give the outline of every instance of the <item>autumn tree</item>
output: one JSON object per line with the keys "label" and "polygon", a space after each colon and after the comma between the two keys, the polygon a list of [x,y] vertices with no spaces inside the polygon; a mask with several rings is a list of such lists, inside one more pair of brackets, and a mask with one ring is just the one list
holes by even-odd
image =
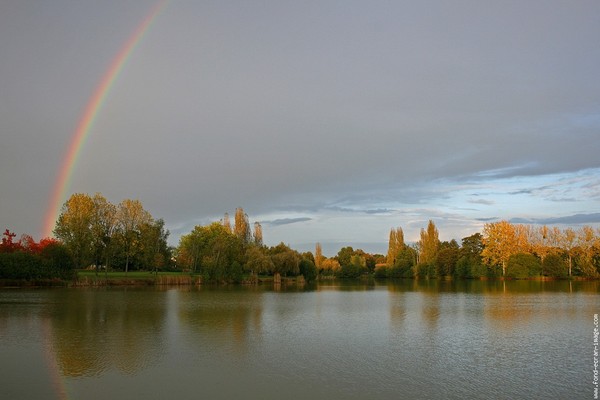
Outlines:
{"label": "autumn tree", "polygon": [[388,249],[386,261],[389,268],[393,267],[400,253],[405,247],[404,238],[404,234],[402,228],[399,227],[395,229],[393,227],[390,231],[388,245]]}
{"label": "autumn tree", "polygon": [[129,264],[132,257],[136,255],[140,248],[141,226],[145,224],[151,224],[153,220],[151,214],[143,208],[142,203],[138,200],[125,199],[117,206],[117,224],[126,259],[125,266],[125,272],[127,273],[129,268]]}
{"label": "autumn tree", "polygon": [[431,269],[435,262],[439,249],[440,242],[439,239],[439,233],[433,221],[430,219],[426,230],[422,228],[420,233],[419,248],[419,261],[420,269],[419,274],[426,270],[428,275],[430,276],[434,274]]}
{"label": "autumn tree", "polygon": [[236,209],[235,214],[233,232],[244,244],[250,244],[252,236],[248,220],[248,216],[241,207]]}
{"label": "autumn tree", "polygon": [[14,240],[16,236],[16,233],[12,232],[8,229],[5,229],[0,245],[0,253],[12,253],[20,249],[21,247],[19,242]]}
{"label": "autumn tree", "polygon": [[317,242],[315,246],[315,249],[314,262],[317,269],[319,271],[322,267],[323,256],[322,253],[322,248],[321,244]]}
{"label": "autumn tree", "polygon": [[89,195],[77,193],[71,196],[63,205],[54,230],[55,236],[65,244],[71,253],[76,266],[80,268],[89,265],[93,260],[93,253],[94,233],[92,229],[95,212],[95,206],[94,201]]}
{"label": "autumn tree", "polygon": [[594,277],[598,275],[598,271],[595,264],[594,259],[598,252],[598,239],[592,227],[588,226],[583,226],[577,233],[577,240],[580,248],[579,267],[581,271],[585,275]]}
{"label": "autumn tree", "polygon": [[532,228],[531,245],[532,250],[540,259],[541,265],[544,265],[544,261],[546,257],[550,251],[550,248],[548,244],[549,240],[550,232],[549,228],[545,224],[537,229]]}
{"label": "autumn tree", "polygon": [[107,199],[99,193],[96,193],[92,199],[93,205],[93,211],[91,223],[92,239],[92,250],[94,258],[94,262],[97,271],[100,264],[104,261],[107,270],[110,264],[110,253],[113,237],[117,228],[117,209],[115,205],[107,201]]}
{"label": "autumn tree", "polygon": [[483,237],[484,248],[482,252],[483,260],[490,265],[501,265],[503,277],[506,273],[506,269],[507,263],[511,255],[518,253],[518,242],[515,227],[507,221],[502,221],[498,222],[484,224]]}
{"label": "autumn tree", "polygon": [[259,222],[255,222],[254,225],[254,230],[253,234],[254,244],[259,247],[263,247],[263,233],[261,224]]}
{"label": "autumn tree", "polygon": [[572,276],[573,262],[573,257],[577,239],[577,235],[573,229],[567,227],[560,235],[559,242],[561,247],[567,255],[568,259],[568,273],[569,277]]}
{"label": "autumn tree", "polygon": [[320,272],[321,272],[325,275],[332,275],[337,273],[341,268],[341,266],[337,259],[333,258],[325,258],[322,260],[321,267]]}
{"label": "autumn tree", "polygon": [[232,232],[231,224],[229,214],[226,212],[224,215],[223,221],[223,225],[227,232]]}

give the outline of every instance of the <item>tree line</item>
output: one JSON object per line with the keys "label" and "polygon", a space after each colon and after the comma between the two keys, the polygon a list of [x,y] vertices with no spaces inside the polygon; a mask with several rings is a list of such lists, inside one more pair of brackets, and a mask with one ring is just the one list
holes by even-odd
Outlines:
{"label": "tree line", "polygon": [[419,241],[411,246],[404,243],[402,228],[391,229],[386,262],[378,266],[374,272],[376,276],[395,277],[450,277],[469,278],[498,277],[519,278],[546,277],[563,278],[575,276],[596,278],[600,276],[600,230],[585,225],[579,229],[513,224],[507,221],[502,221],[485,224],[482,232],[463,238],[460,246],[455,240],[440,242],[438,230],[431,220],[426,229],[421,229]]}
{"label": "tree line", "polygon": [[225,281],[240,282],[244,280],[256,281],[259,274],[294,276],[302,275],[306,281],[316,280],[317,272],[312,253],[300,253],[283,243],[270,247],[263,245],[262,227],[259,222],[255,222],[252,230],[247,216],[242,208],[236,208],[233,226],[227,213],[221,221],[204,226],[197,226],[188,234],[182,236],[176,251],[177,255],[177,265],[184,270],[201,274],[205,281],[221,282]]}
{"label": "tree line", "polygon": [[[7,230],[0,246],[0,278],[31,279],[35,277],[66,276],[76,268],[94,268],[98,271],[119,270],[126,272],[132,270],[177,270],[201,275],[204,281],[226,282],[256,281],[259,275],[302,276],[308,281],[320,278],[357,278],[363,276],[382,278],[465,278],[600,277],[600,230],[585,226],[579,229],[524,225],[503,221],[484,224],[483,233],[476,233],[461,240],[440,241],[438,229],[432,220],[421,231],[417,243],[405,243],[403,228],[394,228],[390,230],[387,255],[370,254],[360,249],[344,247],[333,257],[323,257],[321,245],[317,242],[314,252],[301,253],[282,243],[271,247],[264,245],[261,223],[257,222],[251,225],[248,216],[241,207],[236,210],[232,222],[227,212],[222,219],[204,226],[198,225],[189,233],[181,236],[178,246],[170,247],[167,242],[169,234],[162,219],[155,219],[138,200],[126,199],[114,205],[98,193],[93,196],[75,193],[64,203],[54,229],[55,239],[45,239],[37,243],[25,234],[18,242],[13,234]],[[42,272],[36,273],[36,264]],[[28,266],[20,269],[19,263]]]}

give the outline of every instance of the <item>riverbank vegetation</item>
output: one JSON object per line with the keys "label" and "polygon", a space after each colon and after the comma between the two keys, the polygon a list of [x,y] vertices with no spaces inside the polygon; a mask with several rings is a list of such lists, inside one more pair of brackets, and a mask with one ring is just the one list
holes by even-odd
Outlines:
{"label": "riverbank vegetation", "polygon": [[[167,246],[168,232],[162,219],[156,219],[144,209],[140,201],[127,199],[116,205],[109,202],[101,195],[74,194],[63,206],[54,231],[56,239],[46,238],[37,243],[25,234],[18,241],[15,234],[6,229],[0,247],[0,279],[31,281],[49,279],[97,281],[101,279],[126,282],[137,279],[141,273],[149,283],[156,283],[160,273],[161,282],[179,282],[254,283],[268,279],[276,283],[284,279],[298,277],[298,281],[309,282],[318,279],[354,279],[365,277],[387,279],[414,278],[423,279],[521,279],[600,278],[600,230],[587,226],[577,229],[515,224],[505,221],[486,223],[482,231],[461,239],[460,245],[456,240],[440,241],[438,229],[432,220],[420,232],[420,239],[415,243],[405,243],[403,230],[399,227],[390,230],[387,255],[372,254],[345,246],[333,258],[323,256],[320,244],[316,243],[314,252],[300,253],[282,242],[275,246],[264,246],[261,223],[250,225],[248,216],[241,207],[237,209],[232,222],[227,214],[219,221],[195,228],[181,237],[177,247]],[[87,272],[74,273],[76,268]],[[192,278],[177,278],[184,275]]]}

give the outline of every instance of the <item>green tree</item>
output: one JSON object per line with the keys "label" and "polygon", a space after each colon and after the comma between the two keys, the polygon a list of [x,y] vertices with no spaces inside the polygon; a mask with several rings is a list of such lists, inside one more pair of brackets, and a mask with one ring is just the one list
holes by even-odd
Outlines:
{"label": "green tree", "polygon": [[446,242],[442,243],[441,248],[438,252],[436,260],[436,267],[438,276],[450,276],[454,275],[457,262],[459,258],[460,253],[459,248],[457,243],[453,240],[452,242]]}
{"label": "green tree", "polygon": [[245,269],[251,273],[251,275],[255,276],[258,274],[271,271],[275,268],[271,259],[271,258],[262,251],[261,248],[254,246],[250,246],[246,252],[246,260]]}
{"label": "green tree", "polygon": [[355,254],[350,257],[350,261],[348,264],[342,265],[340,269],[338,270],[337,275],[340,278],[358,278],[363,274],[367,272],[366,263],[364,257],[358,254]]}
{"label": "green tree", "polygon": [[538,276],[541,272],[541,267],[539,259],[532,254],[524,253],[517,253],[510,256],[506,268],[506,276],[519,279],[522,279],[534,276]]}
{"label": "green tree", "polygon": [[350,265],[351,261],[351,258],[354,254],[354,250],[352,247],[348,246],[341,249],[340,249],[336,257],[338,262],[339,262],[340,266],[345,266]]}
{"label": "green tree", "polygon": [[40,255],[47,263],[51,271],[51,277],[58,277],[62,279],[73,279],[75,272],[75,265],[71,256],[67,248],[64,244],[57,242],[52,242],[42,248]]}
{"label": "green tree", "polygon": [[96,266],[96,273],[103,262],[105,266],[105,271],[107,271],[110,265],[110,256],[113,237],[117,228],[117,211],[116,206],[106,200],[106,198],[97,192],[92,199],[94,208],[91,225],[92,235],[92,246],[94,257],[94,263]]}
{"label": "green tree", "polygon": [[171,256],[171,253],[167,242],[169,234],[169,231],[164,228],[165,223],[163,219],[144,223],[140,225],[140,258],[143,266],[156,272],[161,268],[167,264]]}
{"label": "green tree", "polygon": [[302,258],[299,264],[299,272],[304,278],[307,282],[314,281],[317,277],[317,269],[315,265],[311,260],[306,258]]}
{"label": "green tree", "polygon": [[457,261],[455,273],[457,277],[470,278],[480,278],[487,275],[486,267],[483,265],[482,260],[481,253],[483,249],[483,237],[479,232],[462,239],[459,254],[459,258]]}
{"label": "green tree", "polygon": [[564,259],[564,256],[555,253],[547,254],[542,263],[543,267],[543,271],[546,276],[562,278],[566,277],[568,272],[568,268],[567,264]]}
{"label": "green tree", "polygon": [[293,275],[297,275],[299,272],[300,255],[282,242],[275,246],[270,248],[269,252],[273,265],[273,273],[279,273],[285,275],[289,274]]}

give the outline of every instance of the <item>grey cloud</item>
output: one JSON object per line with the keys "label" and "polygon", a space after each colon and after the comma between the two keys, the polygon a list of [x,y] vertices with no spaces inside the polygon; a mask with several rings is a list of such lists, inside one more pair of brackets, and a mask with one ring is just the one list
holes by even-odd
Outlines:
{"label": "grey cloud", "polygon": [[[293,3],[250,5],[239,0],[233,7],[218,3],[171,2],[135,49],[108,94],[75,167],[70,192],[102,192],[108,199],[139,198],[155,216],[163,218],[174,231],[241,205],[252,216],[284,211],[293,216],[355,211],[356,217],[379,216],[402,213],[403,208],[445,203],[459,185],[487,183],[514,177],[530,177],[600,168],[597,107],[600,102],[600,54],[592,51],[600,34],[596,2],[568,3],[551,0],[543,14],[531,3],[473,5],[459,2],[448,8],[445,2],[377,2],[307,6]],[[0,148],[0,171],[12,171],[0,176],[3,197],[0,208],[3,224],[34,235],[41,224],[47,200],[79,116],[111,61],[148,10],[143,3],[101,2],[77,5],[57,0],[50,6],[33,2],[10,2],[0,15],[0,30],[6,63],[0,64],[2,136],[9,144]],[[557,188],[528,193],[556,200],[557,207],[574,196]],[[597,201],[600,194],[597,182],[587,188],[586,196]],[[474,199],[473,204],[494,205],[493,193],[483,200]],[[48,27],[41,40],[38,27]]]}
{"label": "grey cloud", "polygon": [[264,221],[261,223],[270,225],[275,226],[287,225],[296,223],[309,221],[313,219],[312,218],[304,217],[301,217],[297,218],[286,218],[278,219],[270,221]]}
{"label": "grey cloud", "polygon": [[469,203],[485,205],[494,205],[496,201],[484,199],[471,199],[467,201],[469,202]]}
{"label": "grey cloud", "polygon": [[572,225],[576,225],[595,224],[600,223],[600,213],[592,213],[588,214],[576,214],[562,217],[542,218],[527,219],[523,218],[516,218],[509,220],[514,223],[533,224],[538,224],[553,225],[557,224]]}

